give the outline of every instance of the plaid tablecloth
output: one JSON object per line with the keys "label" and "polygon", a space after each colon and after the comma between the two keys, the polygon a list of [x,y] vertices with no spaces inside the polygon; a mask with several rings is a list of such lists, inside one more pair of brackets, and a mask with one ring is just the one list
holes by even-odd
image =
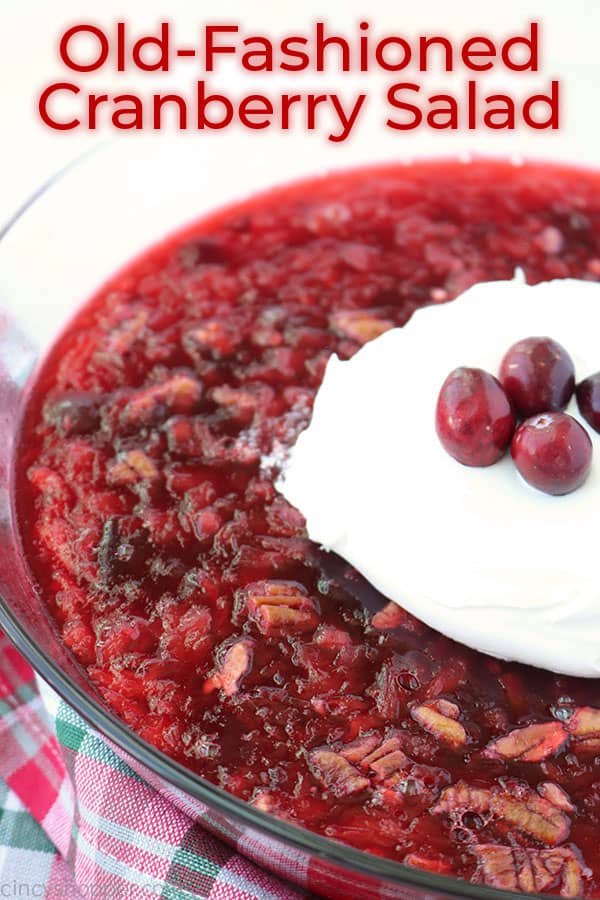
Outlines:
{"label": "plaid tablecloth", "polygon": [[0,898],[42,898],[50,900],[87,897],[97,900],[142,900],[159,897],[171,900],[298,900],[310,895],[267,873],[197,826],[134,773],[90,727],[67,704],[60,704],[56,718],[48,716],[37,690],[31,668],[0,632]]}

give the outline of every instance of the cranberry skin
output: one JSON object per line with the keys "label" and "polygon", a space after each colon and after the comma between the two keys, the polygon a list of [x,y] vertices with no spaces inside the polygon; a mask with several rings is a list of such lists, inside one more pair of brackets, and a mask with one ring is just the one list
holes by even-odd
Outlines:
{"label": "cranberry skin", "polygon": [[581,486],[589,474],[592,458],[592,442],[586,430],[570,415],[560,412],[548,412],[533,416],[521,424],[515,432],[511,446],[512,457],[519,472],[526,481],[537,489],[553,495],[562,495],[570,492]]}
{"label": "cranberry skin", "polygon": [[441,443],[448,453],[462,464],[470,466],[488,466],[499,460],[504,454],[511,440],[516,422],[511,405],[499,381],[485,370],[475,368],[459,367],[450,373],[441,388],[436,407],[436,430]]}
{"label": "cranberry skin", "polygon": [[600,372],[598,372],[579,383],[576,388],[576,397],[579,410],[583,417],[596,432],[600,432]]}
{"label": "cranberry skin", "polygon": [[546,337],[529,337],[514,344],[506,353],[500,367],[500,380],[519,417],[524,419],[539,413],[561,410],[565,408],[573,393],[575,386],[575,372],[572,360],[566,350],[558,342]]}

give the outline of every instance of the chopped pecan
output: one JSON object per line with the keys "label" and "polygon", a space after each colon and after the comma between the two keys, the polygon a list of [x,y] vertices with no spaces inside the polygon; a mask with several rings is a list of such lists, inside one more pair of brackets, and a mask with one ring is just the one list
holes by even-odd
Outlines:
{"label": "chopped pecan", "polygon": [[489,743],[483,754],[490,759],[515,760],[521,762],[540,762],[559,752],[564,746],[568,739],[568,735],[563,725],[558,722],[536,724],[513,730],[508,734]]}
{"label": "chopped pecan", "polygon": [[499,789],[487,789],[472,787],[462,781],[444,790],[440,800],[432,810],[433,814],[446,814],[456,821],[461,822],[465,812],[472,812],[482,815],[490,814],[504,832],[507,827],[523,833],[546,845],[558,845],[567,838],[570,828],[570,821],[565,812],[547,800],[525,787],[518,787],[513,790]]}
{"label": "chopped pecan", "polygon": [[426,703],[427,706],[434,709],[442,715],[453,720],[458,720],[460,716],[460,709],[456,703],[447,700],[443,698],[439,698]]}
{"label": "chopped pecan", "polygon": [[333,625],[321,625],[317,630],[314,637],[315,643],[321,646],[333,649],[352,646],[352,638],[348,632]]}
{"label": "chopped pecan", "polygon": [[413,761],[402,751],[399,738],[392,732],[385,739],[378,733],[372,732],[361,736],[342,748],[340,755],[350,762],[358,765],[363,771],[373,773],[375,783],[383,783],[387,786],[393,787],[401,772],[404,773],[413,765]]}
{"label": "chopped pecan", "polygon": [[411,711],[411,716],[422,728],[451,747],[457,749],[465,745],[467,740],[467,733],[464,727],[458,720],[460,710],[455,704],[443,699],[437,699],[415,707]]}
{"label": "chopped pecan", "polygon": [[227,385],[220,385],[213,388],[209,395],[214,402],[240,415],[246,414],[251,418],[255,412],[265,414],[270,412],[276,399],[276,392],[271,386],[263,384],[253,384],[243,387],[234,387]]}
{"label": "chopped pecan", "polygon": [[202,392],[202,386],[199,381],[187,374],[180,373],[172,376],[164,382],[137,390],[133,394],[123,409],[120,415],[120,423],[126,427],[142,427],[156,425],[169,415],[177,413],[181,414],[191,412],[200,399]]}
{"label": "chopped pecan", "polygon": [[250,802],[252,806],[264,812],[274,814],[278,814],[278,806],[279,806],[276,794],[272,791],[259,789],[254,794]]}
{"label": "chopped pecan", "polygon": [[469,811],[482,815],[488,813],[491,807],[492,791],[486,788],[477,788],[460,781],[444,790],[439,801],[431,811],[435,814],[444,814],[451,815],[458,812]]}
{"label": "chopped pecan", "polygon": [[537,789],[540,796],[558,808],[569,813],[573,812],[575,808],[568,795],[560,786],[552,782],[544,782],[539,785]]}
{"label": "chopped pecan", "polygon": [[372,312],[361,310],[350,310],[335,312],[331,318],[331,327],[339,334],[359,343],[364,344],[394,327],[394,323],[390,320],[376,315]]}
{"label": "chopped pecan", "polygon": [[376,782],[389,782],[390,778],[400,772],[405,770],[411,765],[412,761],[402,750],[399,738],[392,733],[367,755],[362,760],[360,764],[363,769],[373,771]]}
{"label": "chopped pecan", "polygon": [[390,753],[401,749],[400,741],[397,733],[392,732],[388,732],[387,736],[383,739],[379,739],[378,744],[371,752],[362,759],[362,763],[365,767],[369,767],[372,763],[380,759]]}
{"label": "chopped pecan", "polygon": [[234,322],[227,324],[216,318],[207,320],[185,333],[182,338],[182,343],[185,350],[194,360],[202,360],[202,353],[210,353],[216,358],[226,357],[234,353],[242,341],[242,335]]}
{"label": "chopped pecan", "polygon": [[131,484],[140,481],[148,481],[156,479],[159,475],[159,471],[154,461],[143,451],[138,449],[134,449],[127,452],[111,465],[108,471],[108,478],[111,483],[118,484]]}
{"label": "chopped pecan", "polygon": [[362,736],[345,747],[340,753],[347,759],[355,763],[359,769],[368,774],[372,784],[378,788],[373,797],[373,804],[387,808],[402,805],[406,796],[420,795],[424,802],[432,803],[438,795],[442,787],[450,781],[449,773],[442,769],[417,764],[402,750],[402,734],[391,730],[383,739],[380,734],[372,732]]}
{"label": "chopped pecan", "polygon": [[561,843],[567,838],[570,828],[570,821],[566,814],[552,803],[528,790],[523,790],[516,793],[511,793],[507,791],[492,792],[490,809],[494,816],[500,819],[507,825],[528,835],[541,843],[553,846]]}
{"label": "chopped pecan", "polygon": [[246,603],[250,617],[255,621],[262,633],[267,634],[296,633],[314,630],[319,623],[319,617],[315,603],[303,585],[295,582],[270,580],[251,584],[245,589]]}
{"label": "chopped pecan", "polygon": [[573,748],[576,752],[582,752],[595,754],[600,752],[600,710],[592,707],[580,707],[575,710],[573,716],[564,724],[574,741]]}
{"label": "chopped pecan", "polygon": [[515,848],[490,843],[473,845],[472,850],[478,862],[477,879],[484,884],[505,890],[529,892],[541,892],[553,888],[560,888],[560,896],[568,898],[576,897],[581,894],[583,887],[583,879],[589,876],[588,870],[583,867],[571,848],[538,849],[534,848]]}
{"label": "chopped pecan", "polygon": [[381,744],[381,735],[377,733],[371,732],[360,736],[350,743],[344,746],[340,753],[346,760],[352,763],[358,763],[365,759],[373,750]]}
{"label": "chopped pecan", "polygon": [[[578,858],[573,854],[565,858],[562,871],[561,892],[561,896],[568,898],[573,898],[580,897],[583,892],[583,880],[591,877],[591,870],[583,866]],[[568,851],[568,848],[560,848]]]}
{"label": "chopped pecan", "polygon": [[423,629],[422,624],[409,613],[400,606],[391,600],[384,607],[374,614],[371,620],[371,625],[378,630],[390,630],[400,627],[404,627],[419,634]]}
{"label": "chopped pecan", "polygon": [[418,853],[410,853],[404,860],[404,864],[415,868],[440,874],[450,874],[454,871],[451,863],[446,860],[435,858],[430,858]]}
{"label": "chopped pecan", "polygon": [[218,688],[222,689],[226,696],[232,696],[238,692],[243,678],[248,674],[252,667],[255,643],[252,638],[241,638],[228,647],[219,666],[219,671],[212,675],[205,683],[203,689],[204,693],[208,693]]}
{"label": "chopped pecan", "polygon": [[411,765],[411,761],[403,751],[398,749],[388,753],[375,760],[370,763],[370,768],[375,774],[375,781],[389,783],[392,778],[396,783],[398,774],[405,771]]}
{"label": "chopped pecan", "polygon": [[328,790],[332,792],[338,799],[362,792],[368,788],[370,784],[368,778],[360,774],[354,766],[340,755],[330,750],[324,749],[319,749],[311,752],[308,757],[309,768],[314,777]]}

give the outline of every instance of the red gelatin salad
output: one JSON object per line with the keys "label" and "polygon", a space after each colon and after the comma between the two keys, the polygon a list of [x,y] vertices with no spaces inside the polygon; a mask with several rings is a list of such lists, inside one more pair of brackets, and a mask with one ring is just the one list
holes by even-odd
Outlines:
{"label": "red gelatin salad", "polygon": [[311,406],[330,353],[348,358],[364,343],[392,327],[405,325],[419,306],[447,301],[477,281],[507,279],[521,266],[528,281],[600,277],[600,178],[551,165],[429,163],[340,174],[281,189],[205,219],[151,250],[118,274],[76,316],[43,363],[24,416],[17,465],[17,503],[24,545],[35,578],[64,640],[108,704],[143,737],[190,769],[261,809],[347,844],[409,865],[513,890],[600,897],[600,691],[596,681],[569,678],[489,658],[447,640],[380,595],[355,572],[308,541],[302,517],[274,487],[287,451],[310,418]]}

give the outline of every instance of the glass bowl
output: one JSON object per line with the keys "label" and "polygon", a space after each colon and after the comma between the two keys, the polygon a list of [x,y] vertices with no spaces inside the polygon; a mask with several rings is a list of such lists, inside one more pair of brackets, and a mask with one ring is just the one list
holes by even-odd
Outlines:
{"label": "glass bowl", "polygon": [[[343,168],[371,161],[359,143],[329,149],[296,136],[292,145],[280,138],[256,144],[241,155],[238,142],[212,140],[205,142],[155,138],[115,141],[92,152],[55,177],[26,204],[5,230],[0,243],[0,405],[3,420],[0,441],[0,625],[40,676],[114,746],[131,767],[189,816],[262,866],[327,898],[396,898],[438,900],[449,897],[498,899],[518,895],[421,871],[353,849],[266,814],[185,769],[139,737],[109,710],[61,641],[31,581],[19,544],[12,502],[11,463],[19,417],[36,362],[74,312],[114,270],[172,230],[219,207],[280,183],[323,172],[328,168]],[[400,161],[388,149],[377,161]]]}

